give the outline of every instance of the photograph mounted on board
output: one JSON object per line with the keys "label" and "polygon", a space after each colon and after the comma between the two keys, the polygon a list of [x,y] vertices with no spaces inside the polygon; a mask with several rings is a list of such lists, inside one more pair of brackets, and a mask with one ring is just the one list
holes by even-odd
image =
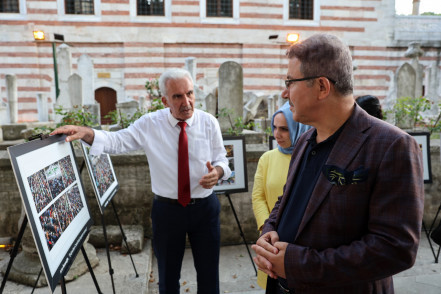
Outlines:
{"label": "photograph mounted on board", "polygon": [[219,180],[217,184],[213,188],[215,192],[222,193],[234,193],[247,192],[248,190],[247,172],[246,165],[245,136],[228,136],[223,138],[223,142],[227,153],[226,156],[229,162],[229,166],[232,172],[230,177],[226,180]]}
{"label": "photograph mounted on board", "polygon": [[119,188],[119,186],[111,160],[109,154],[102,153],[100,156],[94,156],[89,154],[90,147],[86,146],[85,144],[81,144],[84,157],[88,172],[98,203],[101,213],[103,213],[105,208],[112,199],[116,193]]}
{"label": "photograph mounted on board", "polygon": [[428,132],[409,132],[409,136],[410,134],[417,142],[421,149],[423,157],[423,167],[424,183],[432,183],[431,159],[430,156],[430,133]]}
{"label": "photograph mounted on board", "polygon": [[66,274],[82,245],[90,229],[92,222],[83,187],[76,163],[73,149],[71,143],[65,142],[65,136],[56,135],[43,139],[39,139],[7,148],[24,207],[48,283],[53,292],[60,279]]}

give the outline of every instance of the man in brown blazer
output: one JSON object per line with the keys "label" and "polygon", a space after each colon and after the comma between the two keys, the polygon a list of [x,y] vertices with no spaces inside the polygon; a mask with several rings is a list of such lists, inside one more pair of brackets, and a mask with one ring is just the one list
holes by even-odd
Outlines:
{"label": "man in brown blazer", "polygon": [[411,136],[392,125],[370,116],[354,102],[353,93],[351,56],[348,48],[335,35],[317,34],[300,43],[291,46],[287,53],[289,60],[286,87],[281,96],[289,98],[294,120],[314,127],[300,138],[294,149],[284,193],[279,199],[264,226],[262,235],[253,247],[256,254],[255,261],[259,268],[269,275],[267,293],[337,294],[348,293],[394,293],[392,275],[411,267],[414,263],[419,242],[423,211],[424,192],[422,155],[419,146]]}

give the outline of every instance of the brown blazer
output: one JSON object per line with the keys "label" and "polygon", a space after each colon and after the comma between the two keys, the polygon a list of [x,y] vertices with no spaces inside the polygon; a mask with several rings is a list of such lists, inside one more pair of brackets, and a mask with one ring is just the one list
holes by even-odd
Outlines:
{"label": "brown blazer", "polygon": [[[333,185],[321,171],[310,198],[293,244],[289,244],[285,256],[285,269],[289,287],[295,289],[296,293],[324,293],[328,294],[357,293],[394,293],[392,275],[411,267],[414,263],[418,246],[422,221],[424,193],[422,153],[420,148],[412,137],[398,128],[369,115],[357,105],[335,144],[325,164],[337,166],[347,171],[353,171],[361,167],[368,170],[367,180],[356,184]],[[307,145],[307,140],[315,129],[311,129],[300,138],[295,147],[283,195],[276,204],[263,228],[263,233],[276,229],[290,193],[295,175]],[[275,280],[270,279],[268,289]]]}

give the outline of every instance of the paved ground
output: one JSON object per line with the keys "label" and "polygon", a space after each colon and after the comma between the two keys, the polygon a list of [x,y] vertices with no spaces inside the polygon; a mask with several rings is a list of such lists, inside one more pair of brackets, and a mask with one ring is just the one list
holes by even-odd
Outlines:
{"label": "paved ground", "polygon": [[[116,293],[132,294],[158,294],[156,261],[152,256],[151,247],[148,243],[141,253],[133,255],[135,264],[139,277],[135,278],[135,273],[128,255],[122,255],[118,252],[111,251],[111,261],[115,273],[114,278]],[[221,248],[220,271],[220,283],[221,293],[230,293],[261,294],[265,293],[257,286],[254,270],[244,244],[235,246],[225,246]],[[441,264],[434,264],[434,258],[424,233],[416,261],[414,267],[395,276],[394,279],[396,294],[441,294]],[[190,249],[187,249],[184,258],[181,285],[181,294],[196,293],[196,278]],[[93,270],[103,293],[112,293],[112,289],[105,250],[98,248],[97,253],[101,263]],[[97,293],[96,289],[89,274],[85,274],[74,281],[66,283],[67,293],[79,293],[84,294]],[[31,293],[33,288],[7,281],[4,294]],[[8,263],[9,257],[7,252],[0,250],[0,267]],[[34,290],[35,294],[50,293],[49,287]],[[61,288],[57,287],[55,293],[61,293]]]}
{"label": "paved ground", "polygon": [[[238,245],[234,246],[225,246],[221,247],[220,260],[220,293],[236,293],[259,294],[265,293],[256,283],[256,277],[254,269],[247,251],[245,245]],[[183,264],[183,269],[181,273],[181,293],[197,293],[196,274],[193,264],[191,249],[186,249]],[[157,282],[157,265],[156,260],[153,256],[152,272],[152,276],[155,281],[150,284],[148,294],[158,294],[159,292]]]}
{"label": "paved ground", "polygon": [[[135,271],[128,255],[123,255],[118,251],[110,251],[112,267],[114,271],[114,277],[115,293],[136,294],[147,293],[149,278],[149,273],[151,266],[151,246],[147,244],[142,252],[137,254],[132,255],[139,277],[136,279]],[[113,293],[111,280],[108,267],[106,251],[101,248],[97,250],[97,255],[100,261],[99,265],[93,269],[95,275],[100,289],[102,293],[109,294]],[[72,294],[81,294],[98,293],[90,274],[86,273],[75,280],[66,283],[66,292]],[[19,284],[7,280],[4,292],[4,294],[32,293],[32,287]],[[9,254],[0,249],[0,267],[9,262]],[[34,294],[47,294],[51,293],[50,288],[45,287],[35,289]],[[60,286],[57,286],[54,293],[58,294],[62,293]],[[41,278],[45,278],[43,273]]]}

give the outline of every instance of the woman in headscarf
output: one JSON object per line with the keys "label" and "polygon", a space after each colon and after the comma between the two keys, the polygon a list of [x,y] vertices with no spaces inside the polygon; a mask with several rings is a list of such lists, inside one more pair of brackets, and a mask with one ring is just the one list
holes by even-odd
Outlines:
{"label": "woman in headscarf", "polygon": [[[280,109],[275,112],[272,118],[271,126],[273,134],[277,142],[277,148],[264,153],[259,160],[255,175],[252,196],[253,209],[257,224],[258,230],[260,231],[265,221],[268,217],[276,202],[279,196],[283,195],[283,186],[285,185],[291,156],[294,146],[300,135],[312,127],[293,121],[293,115],[289,108],[289,104],[287,101]],[[259,286],[266,289],[267,275],[259,270],[257,282]]]}

